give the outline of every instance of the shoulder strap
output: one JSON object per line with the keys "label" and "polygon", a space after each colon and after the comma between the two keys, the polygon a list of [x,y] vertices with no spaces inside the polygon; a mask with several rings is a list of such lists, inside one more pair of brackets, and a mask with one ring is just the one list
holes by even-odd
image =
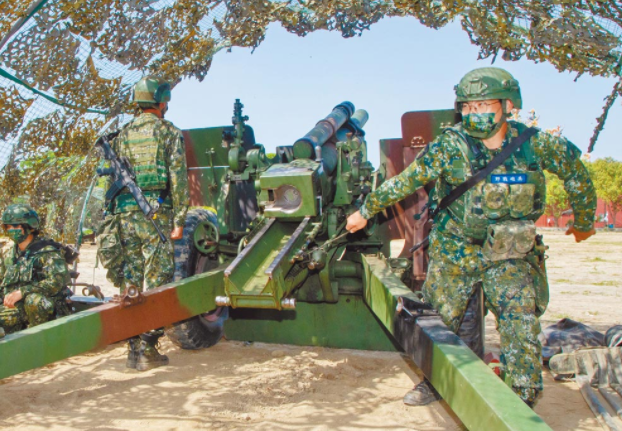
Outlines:
{"label": "shoulder strap", "polygon": [[43,249],[48,246],[50,246],[54,247],[57,251],[61,249],[62,245],[59,243],[50,239],[41,239],[32,244],[29,248],[28,246],[28,251],[31,255],[39,252]]}
{"label": "shoulder strap", "polygon": [[[539,130],[535,128],[528,128],[515,138],[495,157],[482,169],[451,191],[450,194],[444,197],[436,208],[429,213],[428,220],[432,221],[440,211],[444,210],[467,191],[482,180],[499,166],[518,148],[536,134]],[[427,247],[429,243],[429,235],[424,240],[410,248],[409,252],[412,253],[423,247]]]}
{"label": "shoulder strap", "polygon": [[75,261],[79,254],[73,247],[68,246],[50,239],[43,239],[31,245],[28,249],[30,255],[36,254],[46,247],[51,245],[57,251],[61,252],[65,260],[68,264],[72,264]]}
{"label": "shoulder strap", "polygon": [[431,220],[441,211],[447,208],[456,200],[475,185],[481,181],[505,161],[509,156],[538,132],[537,128],[528,128],[518,136],[512,139],[510,143],[482,169],[452,190],[449,195],[445,196],[441,201],[432,214],[429,215]]}

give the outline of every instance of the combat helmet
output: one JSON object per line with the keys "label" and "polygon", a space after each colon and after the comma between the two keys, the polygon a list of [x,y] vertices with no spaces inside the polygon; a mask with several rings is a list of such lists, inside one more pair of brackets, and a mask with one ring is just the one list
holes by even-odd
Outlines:
{"label": "combat helmet", "polygon": [[142,107],[149,107],[159,103],[167,102],[171,100],[171,86],[167,81],[160,77],[150,75],[142,78],[134,85],[133,90],[132,101]]}
{"label": "combat helmet", "polygon": [[[494,67],[484,67],[475,69],[467,73],[454,88],[456,93],[455,108],[457,112],[461,112],[461,103],[470,101],[496,99],[512,101],[515,108],[522,109],[522,101],[519,83],[510,73],[503,69]],[[502,104],[504,112],[506,104]]]}
{"label": "combat helmet", "polygon": [[40,220],[36,211],[30,206],[26,204],[12,204],[7,207],[2,215],[2,225],[22,225],[30,227],[32,229],[38,230],[40,225]]}

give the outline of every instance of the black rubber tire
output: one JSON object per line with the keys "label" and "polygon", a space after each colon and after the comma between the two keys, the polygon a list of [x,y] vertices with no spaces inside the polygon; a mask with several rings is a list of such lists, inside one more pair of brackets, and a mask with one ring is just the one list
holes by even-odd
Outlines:
{"label": "black rubber tire", "polygon": [[[194,350],[205,348],[215,345],[222,337],[224,333],[224,322],[228,317],[228,309],[220,307],[210,312],[177,323],[167,328],[165,332],[172,342],[183,349]],[[201,254],[195,247],[193,238],[195,230],[199,224],[205,221],[210,221],[217,226],[217,217],[213,212],[200,208],[189,210],[187,216],[182,239],[175,242],[175,269],[174,280],[177,281],[190,276],[208,271],[218,266],[218,261]]]}

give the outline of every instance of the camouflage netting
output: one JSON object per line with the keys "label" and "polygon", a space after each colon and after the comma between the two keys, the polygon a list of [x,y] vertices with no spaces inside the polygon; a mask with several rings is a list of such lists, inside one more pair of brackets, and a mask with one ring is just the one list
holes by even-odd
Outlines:
{"label": "camouflage netting", "polygon": [[[232,0],[226,1],[176,0],[62,0],[8,1],[0,1],[0,165],[4,165],[0,195],[0,209],[15,200],[27,200],[40,211],[61,239],[70,230],[67,221],[74,221],[81,204],[81,197],[90,180],[96,161],[91,152],[93,142],[103,125],[114,117],[123,122],[132,111],[128,103],[131,87],[143,74],[158,73],[173,82],[192,77],[201,80],[206,76],[215,53],[225,46],[256,47],[264,40],[268,24],[278,22],[290,32],[302,36],[319,29],[339,31],[344,37],[356,36],[385,16],[413,16],[430,28],[440,28],[456,18],[460,21],[470,40],[480,48],[480,58],[515,60],[525,57],[537,62],[549,61],[559,70],[599,76],[620,76],[622,6],[612,1],[522,0],[503,1],[481,0],[389,1],[357,0]],[[622,90],[619,82],[607,100],[594,139],[603,125],[608,110]]]}

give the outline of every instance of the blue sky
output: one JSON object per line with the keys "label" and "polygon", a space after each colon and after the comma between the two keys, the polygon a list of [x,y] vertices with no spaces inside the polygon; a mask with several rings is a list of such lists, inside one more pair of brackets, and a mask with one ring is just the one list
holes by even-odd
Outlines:
{"label": "blue sky", "polygon": [[[291,145],[342,101],[349,100],[358,108],[366,109],[370,116],[366,129],[370,160],[378,167],[378,139],[401,137],[400,117],[406,111],[452,108],[454,99],[453,87],[465,73],[473,68],[491,65],[489,60],[477,61],[478,50],[456,22],[440,30],[428,29],[412,18],[388,18],[374,25],[360,37],[345,39],[336,32],[315,32],[303,38],[288,33],[278,25],[271,26],[263,43],[252,54],[250,49],[234,48],[230,52],[222,51],[215,56],[210,72],[203,82],[185,80],[175,88],[167,117],[182,129],[216,126],[230,124],[234,100],[241,99],[257,139],[270,153],[277,145]],[[536,64],[530,61],[508,62],[498,60],[494,65],[508,70],[521,83],[524,111],[535,109],[540,116],[540,128],[562,126],[564,135],[585,152],[605,97],[611,92],[615,80],[585,76],[574,82],[575,74],[558,73],[554,67],[546,63]],[[619,98],[610,112],[606,126],[596,145],[592,158],[611,156],[622,161],[622,106]]]}

